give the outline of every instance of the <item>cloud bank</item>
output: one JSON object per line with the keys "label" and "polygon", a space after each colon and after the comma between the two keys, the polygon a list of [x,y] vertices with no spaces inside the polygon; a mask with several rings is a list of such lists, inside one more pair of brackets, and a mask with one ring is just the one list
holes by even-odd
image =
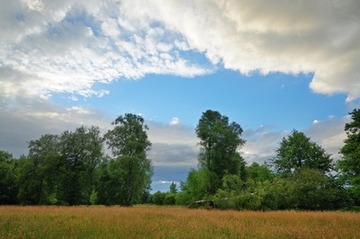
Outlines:
{"label": "cloud bank", "polygon": [[1,1],[0,19],[2,31],[0,33],[0,92],[2,96],[8,98],[20,96],[39,96],[43,98],[48,98],[54,93],[66,93],[84,96],[103,96],[107,91],[93,89],[95,84],[106,84],[120,78],[129,79],[137,79],[142,77],[146,74],[171,74],[189,77],[206,74],[208,69],[198,65],[181,56],[180,51],[185,51],[189,48],[186,39],[176,32],[170,30],[163,24],[150,19],[142,18],[129,14],[125,4],[118,1],[79,1],[69,0],[65,1],[19,0],[12,1]]}

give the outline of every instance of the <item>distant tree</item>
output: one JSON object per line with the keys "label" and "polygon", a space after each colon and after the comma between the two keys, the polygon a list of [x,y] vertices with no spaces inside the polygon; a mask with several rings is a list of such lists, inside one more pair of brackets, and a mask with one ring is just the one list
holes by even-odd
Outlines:
{"label": "distant tree", "polygon": [[169,189],[171,194],[176,194],[177,192],[177,188],[176,183],[172,182],[170,185],[170,188]]}
{"label": "distant tree", "polygon": [[234,122],[230,123],[228,117],[222,115],[216,111],[208,110],[202,114],[202,115],[197,126],[196,131],[197,136],[200,140],[201,152],[198,157],[200,169],[207,171],[207,183],[206,192],[208,195],[212,195],[222,186],[222,178],[227,174],[234,174],[242,177],[244,174],[245,162],[238,152],[238,148],[246,142],[240,137],[243,131],[239,124]]}
{"label": "distant tree", "polygon": [[259,165],[259,164],[255,162],[250,166],[246,167],[246,174],[247,178],[252,179],[256,181],[260,181],[262,182],[268,180],[272,180],[275,176],[273,172],[271,171],[267,165]]}
{"label": "distant tree", "polygon": [[163,205],[165,201],[165,198],[166,194],[159,191],[158,191],[154,193],[153,196],[153,200],[154,204],[159,205]]}
{"label": "distant tree", "polygon": [[175,205],[176,201],[176,194],[170,193],[165,193],[164,204],[167,205]]}
{"label": "distant tree", "polygon": [[324,149],[320,146],[310,140],[304,133],[294,130],[287,138],[283,138],[280,143],[280,147],[276,150],[277,156],[273,159],[273,163],[278,172],[285,173],[292,173],[299,170],[303,168],[315,169],[320,171],[324,173],[330,171],[332,168],[332,160],[330,155],[326,153]]}
{"label": "distant tree", "polygon": [[0,151],[0,162],[8,162],[13,159],[13,157],[11,153],[1,150]]}
{"label": "distant tree", "polygon": [[344,157],[338,161],[338,166],[342,173],[347,185],[350,192],[357,206],[360,206],[360,109],[355,109],[350,113],[351,117],[351,122],[345,124],[345,130],[348,138],[344,140],[345,144],[340,150],[340,152]]}
{"label": "distant tree", "polygon": [[144,123],[144,119],[140,116],[133,114],[126,114],[123,116],[119,116],[112,124],[116,126],[107,132],[105,136],[106,142],[113,154],[119,173],[117,179],[121,188],[118,188],[120,198],[120,204],[125,205],[131,205],[138,201],[145,190],[149,188],[153,171],[151,161],[147,156],[147,152],[152,145],[148,139],[147,133],[148,127]]}

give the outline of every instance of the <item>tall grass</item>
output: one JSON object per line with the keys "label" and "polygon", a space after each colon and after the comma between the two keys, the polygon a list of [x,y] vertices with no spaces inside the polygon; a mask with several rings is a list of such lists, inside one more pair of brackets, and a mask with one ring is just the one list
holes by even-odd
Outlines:
{"label": "tall grass", "polygon": [[93,206],[89,207],[57,207],[53,206],[34,207],[2,206],[0,210],[0,238],[360,238],[360,214],[345,212],[308,212],[286,211],[258,212],[244,211],[246,212],[191,209],[175,207],[134,207],[130,208]]}

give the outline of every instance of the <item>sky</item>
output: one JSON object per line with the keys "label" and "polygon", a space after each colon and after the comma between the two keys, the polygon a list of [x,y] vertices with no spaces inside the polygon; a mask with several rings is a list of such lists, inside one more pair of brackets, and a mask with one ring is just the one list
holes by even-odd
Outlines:
{"label": "sky", "polygon": [[185,181],[189,168],[197,168],[198,140],[195,134],[195,128],[203,112],[209,109],[216,110],[241,125],[246,143],[239,151],[249,165],[253,162],[263,163],[273,158],[280,141],[294,129],[301,131],[332,154],[334,159],[341,157],[338,153],[346,137],[344,126],[349,120],[348,113],[360,106],[360,0],[299,0],[156,0],[152,1],[130,0],[0,0],[0,135],[0,150],[8,151],[16,157],[28,153],[27,143],[47,133],[57,134],[83,126],[97,125],[104,132],[112,128],[111,123],[117,116],[127,113],[141,114],[149,128],[148,134],[153,146],[149,154],[154,166],[153,190],[167,191],[171,182]]}

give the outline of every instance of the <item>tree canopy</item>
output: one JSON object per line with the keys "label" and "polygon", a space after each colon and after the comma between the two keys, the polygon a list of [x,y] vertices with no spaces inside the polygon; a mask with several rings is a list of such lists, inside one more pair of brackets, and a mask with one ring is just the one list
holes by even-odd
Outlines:
{"label": "tree canopy", "polygon": [[347,137],[344,142],[345,144],[340,150],[340,152],[343,156],[342,160],[338,161],[338,166],[342,173],[345,180],[348,185],[352,195],[357,205],[360,206],[360,109],[355,109],[350,113],[351,117],[351,122],[345,124],[345,130]]}
{"label": "tree canopy", "polygon": [[[144,120],[141,116],[133,114],[125,114],[124,116],[120,116],[113,122],[114,128],[108,131],[105,135],[106,142],[108,146],[112,151],[114,157],[109,166],[109,171],[105,174],[109,174],[113,181],[113,185],[119,185],[116,195],[114,203],[125,205],[131,205],[140,199],[141,195],[150,188],[151,179],[153,172],[151,161],[147,156],[147,151],[150,150],[151,143],[148,139],[146,131],[149,128],[144,124]],[[104,188],[100,190],[105,190]]]}
{"label": "tree canopy", "polygon": [[299,170],[303,168],[316,169],[324,173],[330,171],[332,168],[332,160],[330,155],[320,146],[314,142],[308,137],[303,133],[295,130],[293,130],[291,134],[287,137],[282,139],[280,143],[280,147],[276,151],[276,156],[273,160],[273,163],[277,171],[283,173],[292,173]]}
{"label": "tree canopy", "polygon": [[206,170],[208,177],[207,194],[213,194],[221,186],[223,177],[227,174],[234,174],[240,176],[244,166],[244,161],[237,150],[246,142],[240,137],[243,131],[240,125],[235,122],[230,123],[228,117],[222,115],[217,111],[208,110],[203,113],[196,128],[197,135],[200,140],[201,151],[198,158],[199,164],[201,169]]}

